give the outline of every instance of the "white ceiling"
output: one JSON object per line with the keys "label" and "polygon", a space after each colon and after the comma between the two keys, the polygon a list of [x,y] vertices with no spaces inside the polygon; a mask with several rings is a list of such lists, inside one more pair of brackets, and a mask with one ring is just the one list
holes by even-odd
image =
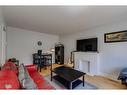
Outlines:
{"label": "white ceiling", "polygon": [[127,6],[4,6],[3,8],[3,12],[5,19],[6,22],[8,26],[11,26],[24,29],[40,32],[55,34],[62,35],[62,34],[73,33],[83,31],[85,31],[85,29],[93,28],[94,27],[105,24],[117,21],[119,21],[127,19]]}

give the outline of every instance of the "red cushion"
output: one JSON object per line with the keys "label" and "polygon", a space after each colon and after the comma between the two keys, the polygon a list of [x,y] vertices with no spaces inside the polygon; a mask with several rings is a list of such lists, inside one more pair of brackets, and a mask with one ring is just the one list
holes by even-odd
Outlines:
{"label": "red cushion", "polygon": [[6,62],[3,67],[3,68],[7,66],[13,67],[17,67],[16,66],[13,62]]}
{"label": "red cushion", "polygon": [[36,65],[29,65],[27,66],[26,66],[31,77],[34,81],[36,84],[39,90],[40,89],[56,89],[48,83],[44,78],[43,76],[38,73],[40,72],[37,72],[37,68]]}
{"label": "red cushion", "polygon": [[37,72],[37,68],[36,65],[28,65],[26,66],[31,77],[34,81],[38,88],[39,89],[45,89],[49,90],[52,89],[56,89],[48,83],[44,78],[44,77],[39,74],[39,72]]}
{"label": "red cushion", "polygon": [[37,66],[35,65],[28,65],[24,66],[28,68],[26,69],[31,72],[32,71],[37,71]]}
{"label": "red cushion", "polygon": [[6,62],[2,68],[2,70],[9,70],[13,71],[17,74],[18,74],[18,70],[16,66],[13,62],[7,62],[7,64]]}
{"label": "red cushion", "polygon": [[37,72],[37,66],[35,65],[28,65],[26,66],[29,73],[31,74],[35,72]]}
{"label": "red cushion", "polygon": [[[2,70],[1,72],[0,70],[0,89],[19,89],[20,88],[20,84],[19,83],[18,78],[14,71],[7,70],[6,72],[6,70]],[[10,84],[11,88],[6,88],[8,84],[9,86]]]}
{"label": "red cushion", "polygon": [[36,84],[39,90],[40,89],[46,89],[50,90],[51,89],[56,89],[48,83],[44,78],[44,77],[39,74],[38,72],[33,72],[35,73],[30,73],[30,75]]}

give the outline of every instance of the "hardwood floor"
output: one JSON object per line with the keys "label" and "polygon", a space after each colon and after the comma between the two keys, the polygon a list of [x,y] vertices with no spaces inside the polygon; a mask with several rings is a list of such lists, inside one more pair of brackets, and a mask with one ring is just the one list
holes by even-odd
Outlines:
{"label": "hardwood floor", "polygon": [[[123,85],[119,82],[109,79],[105,77],[99,76],[94,76],[86,75],[85,77],[85,81],[96,86],[100,89],[127,89],[127,86]],[[39,73],[44,76],[50,75],[50,67],[51,69],[50,65],[45,71],[45,69],[41,69],[43,70]],[[54,68],[61,66],[63,65],[54,64],[53,67]]]}

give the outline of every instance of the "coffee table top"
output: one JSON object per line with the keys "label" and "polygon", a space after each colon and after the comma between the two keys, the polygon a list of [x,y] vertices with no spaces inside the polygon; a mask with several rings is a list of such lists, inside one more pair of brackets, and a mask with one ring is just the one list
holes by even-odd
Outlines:
{"label": "coffee table top", "polygon": [[53,72],[57,74],[61,77],[67,80],[68,81],[73,81],[77,79],[86,74],[86,73],[73,69],[69,67],[61,66],[62,67],[58,67],[52,70]]}

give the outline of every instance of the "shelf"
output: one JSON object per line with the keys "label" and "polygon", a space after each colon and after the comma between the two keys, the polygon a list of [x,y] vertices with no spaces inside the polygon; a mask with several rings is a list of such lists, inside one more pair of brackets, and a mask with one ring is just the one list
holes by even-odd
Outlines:
{"label": "shelf", "polygon": [[[61,77],[60,77],[57,75],[53,76],[53,78],[59,82],[65,87],[68,89],[71,89],[68,87],[70,87],[69,83],[70,85],[70,82]],[[82,83],[82,81],[78,79],[72,83],[72,89],[73,89],[78,86],[78,85]]]}

